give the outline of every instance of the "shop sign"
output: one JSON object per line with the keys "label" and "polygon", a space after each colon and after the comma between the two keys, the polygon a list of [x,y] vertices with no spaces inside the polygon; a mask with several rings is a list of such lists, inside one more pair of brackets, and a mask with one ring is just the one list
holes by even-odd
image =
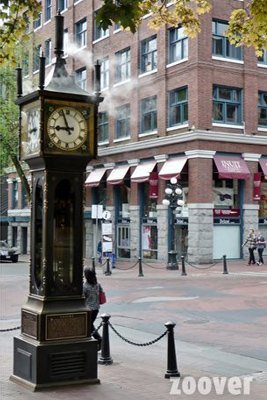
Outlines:
{"label": "shop sign", "polygon": [[232,217],[230,218],[236,217],[240,217],[240,209],[213,209],[213,213],[214,217],[220,218],[218,217],[229,217],[227,218]]}
{"label": "shop sign", "polygon": [[253,190],[253,200],[256,201],[260,201],[261,193],[261,173],[254,173]]}

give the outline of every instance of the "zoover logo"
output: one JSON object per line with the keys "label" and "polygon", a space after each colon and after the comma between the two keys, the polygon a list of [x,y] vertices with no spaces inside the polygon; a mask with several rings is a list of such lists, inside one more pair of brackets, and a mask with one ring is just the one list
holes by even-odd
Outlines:
{"label": "zoover logo", "polygon": [[198,393],[201,395],[207,395],[214,391],[216,395],[230,394],[235,395],[250,395],[250,387],[253,377],[220,377],[210,377],[204,376],[197,379],[191,376],[187,376],[182,379],[180,378],[169,378],[172,383],[170,395],[179,395],[183,394],[188,395],[192,395]]}

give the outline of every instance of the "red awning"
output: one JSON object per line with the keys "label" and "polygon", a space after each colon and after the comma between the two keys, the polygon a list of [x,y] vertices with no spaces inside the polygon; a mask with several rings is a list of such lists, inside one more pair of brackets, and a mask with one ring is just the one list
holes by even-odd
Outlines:
{"label": "red awning", "polygon": [[129,165],[124,165],[116,167],[112,170],[108,178],[107,179],[107,183],[113,185],[117,185],[122,183],[130,167]]}
{"label": "red awning", "polygon": [[145,182],[149,180],[149,176],[150,174],[153,170],[157,162],[156,161],[152,161],[150,162],[145,162],[138,165],[131,176],[131,181],[139,183]]}
{"label": "red awning", "polygon": [[100,168],[92,171],[87,178],[85,182],[85,185],[91,187],[95,187],[99,186],[100,182],[102,179],[106,171],[106,168]]}
{"label": "red awning", "polygon": [[214,155],[214,161],[218,171],[220,180],[221,179],[248,179],[250,176],[250,172],[246,163],[240,156],[218,156]]}
{"label": "red awning", "polygon": [[159,173],[159,178],[166,180],[169,180],[174,177],[179,178],[180,178],[180,174],[188,158],[184,157],[175,157],[177,158],[172,158],[167,160],[163,165]]}
{"label": "red awning", "polygon": [[267,158],[261,158],[259,161],[261,167],[264,175],[267,176]]}

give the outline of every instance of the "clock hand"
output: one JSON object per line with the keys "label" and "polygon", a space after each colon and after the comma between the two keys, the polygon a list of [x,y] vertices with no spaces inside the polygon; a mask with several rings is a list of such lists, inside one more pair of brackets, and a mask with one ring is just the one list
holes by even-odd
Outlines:
{"label": "clock hand", "polygon": [[67,130],[69,134],[71,134],[70,129],[68,125],[67,119],[65,114],[63,109],[62,111],[61,109],[61,113],[63,117],[64,121],[66,125],[66,130]]}
{"label": "clock hand", "polygon": [[74,127],[62,127],[58,125],[54,128],[58,131],[61,130],[66,130],[70,133],[68,134],[71,134],[71,132],[69,132],[74,130]]}

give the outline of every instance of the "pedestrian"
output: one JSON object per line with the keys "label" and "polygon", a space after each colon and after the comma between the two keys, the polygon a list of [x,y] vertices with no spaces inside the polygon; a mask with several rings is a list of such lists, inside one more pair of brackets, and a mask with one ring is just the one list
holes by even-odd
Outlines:
{"label": "pedestrian", "polygon": [[258,260],[257,265],[261,265],[264,264],[263,257],[263,252],[266,246],[266,242],[265,239],[261,233],[262,232],[258,232],[257,239],[257,244],[258,256]]}
{"label": "pedestrian", "polygon": [[99,264],[102,264],[102,241],[99,241],[97,246],[97,250],[98,260]]}
{"label": "pedestrian", "polygon": [[95,330],[94,323],[99,312],[100,307],[99,298],[99,293],[104,291],[103,290],[102,286],[98,283],[95,271],[91,270],[90,268],[86,267],[84,271],[85,281],[83,287],[83,293],[85,297],[85,301],[87,306],[91,312],[91,334],[98,342],[98,351],[101,347],[102,338],[99,333]]}
{"label": "pedestrian", "polygon": [[248,247],[249,253],[249,258],[248,265],[257,263],[256,262],[255,259],[254,251],[256,250],[257,246],[257,240],[254,229],[250,229],[249,233],[245,241],[242,246],[242,247],[246,245]]}

